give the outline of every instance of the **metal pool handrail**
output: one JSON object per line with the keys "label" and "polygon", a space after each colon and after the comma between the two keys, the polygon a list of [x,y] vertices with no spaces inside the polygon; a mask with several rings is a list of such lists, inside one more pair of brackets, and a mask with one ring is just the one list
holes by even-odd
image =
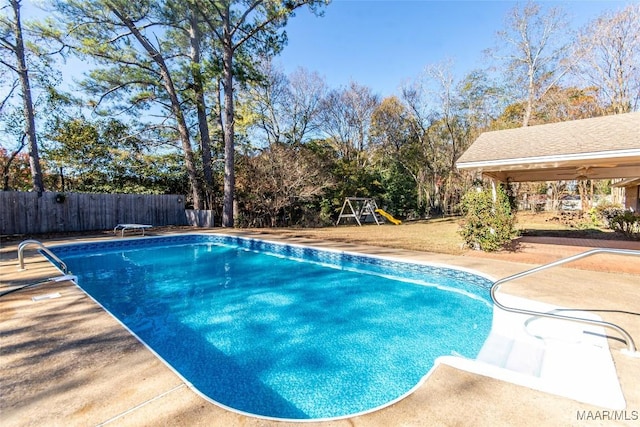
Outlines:
{"label": "metal pool handrail", "polygon": [[20,243],[18,247],[18,257],[20,268],[20,270],[24,270],[24,249],[30,245],[34,245],[38,247],[41,251],[45,253],[53,260],[58,264],[62,271],[66,274],[68,273],[68,269],[66,264],[52,252],[44,246],[44,244],[37,240],[29,239],[31,240],[26,240]]}
{"label": "metal pool handrail", "polygon": [[541,312],[513,307],[506,306],[497,300],[496,294],[501,285],[507,282],[523,277],[554,267],[594,255],[604,253],[609,253],[619,255],[629,255],[640,256],[640,251],[635,250],[599,248],[591,250],[553,262],[528,270],[503,278],[493,283],[490,292],[493,303],[499,308],[506,311],[521,314],[559,319],[564,320],[600,326],[615,330],[624,337],[627,347],[623,352],[633,357],[640,357],[640,352],[636,351],[635,342],[629,333],[618,325],[608,322],[603,321],[563,315],[550,312]]}

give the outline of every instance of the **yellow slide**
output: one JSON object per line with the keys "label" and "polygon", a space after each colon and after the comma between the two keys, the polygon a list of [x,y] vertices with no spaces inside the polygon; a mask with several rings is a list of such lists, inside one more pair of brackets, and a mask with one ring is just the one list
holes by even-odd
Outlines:
{"label": "yellow slide", "polygon": [[381,215],[387,219],[387,220],[396,225],[398,225],[402,223],[401,221],[393,217],[393,216],[381,209],[376,209],[375,212]]}

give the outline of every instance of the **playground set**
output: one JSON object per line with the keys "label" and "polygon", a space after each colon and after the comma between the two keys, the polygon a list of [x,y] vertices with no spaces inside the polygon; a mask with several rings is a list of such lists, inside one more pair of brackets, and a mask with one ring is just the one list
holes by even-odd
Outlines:
{"label": "playground set", "polygon": [[350,218],[354,218],[359,226],[367,222],[374,222],[378,225],[381,225],[383,217],[390,222],[396,225],[400,225],[401,221],[395,218],[390,214],[379,208],[373,198],[346,197],[335,226],[339,225],[341,220]]}

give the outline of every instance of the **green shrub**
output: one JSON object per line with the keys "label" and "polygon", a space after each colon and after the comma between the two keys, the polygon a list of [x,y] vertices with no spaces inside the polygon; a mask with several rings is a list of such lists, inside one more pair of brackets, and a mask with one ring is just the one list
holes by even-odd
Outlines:
{"label": "green shrub", "polygon": [[466,193],[461,202],[461,207],[464,217],[462,225],[459,232],[469,247],[486,251],[495,251],[501,249],[517,235],[515,228],[515,217],[512,213],[508,197],[502,188],[497,187],[496,199],[494,203],[492,191],[488,189],[473,189]]}
{"label": "green shrub", "polygon": [[624,214],[625,210],[623,206],[619,204],[604,202],[595,207],[597,214],[604,224],[607,227],[612,229],[612,220],[616,217],[620,215]]}
{"label": "green shrub", "polygon": [[629,238],[640,239],[640,215],[630,211],[626,211],[621,214],[614,217],[611,221],[611,228],[617,232],[621,232],[622,233]]}

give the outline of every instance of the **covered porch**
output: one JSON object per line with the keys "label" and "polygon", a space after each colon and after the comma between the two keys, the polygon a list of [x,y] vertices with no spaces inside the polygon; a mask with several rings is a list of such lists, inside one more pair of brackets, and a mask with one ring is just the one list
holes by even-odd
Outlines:
{"label": "covered porch", "polygon": [[457,161],[457,167],[461,170],[475,171],[484,177],[501,182],[519,182],[624,179],[614,186],[625,189],[625,207],[638,210],[638,189],[640,185],[640,112],[631,113],[607,116],[513,129],[485,132],[469,147]]}

